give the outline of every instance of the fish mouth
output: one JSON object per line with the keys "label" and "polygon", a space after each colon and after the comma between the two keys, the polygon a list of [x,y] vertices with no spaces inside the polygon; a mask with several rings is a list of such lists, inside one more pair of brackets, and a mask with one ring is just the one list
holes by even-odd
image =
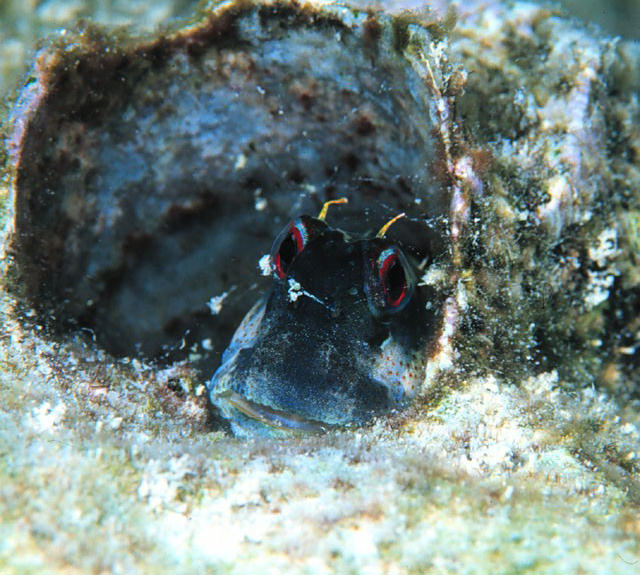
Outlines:
{"label": "fish mouth", "polygon": [[258,421],[268,426],[284,431],[310,433],[326,431],[332,427],[332,425],[309,419],[290,413],[272,408],[247,399],[233,391],[228,391],[217,396],[223,398],[230,405],[251,419]]}

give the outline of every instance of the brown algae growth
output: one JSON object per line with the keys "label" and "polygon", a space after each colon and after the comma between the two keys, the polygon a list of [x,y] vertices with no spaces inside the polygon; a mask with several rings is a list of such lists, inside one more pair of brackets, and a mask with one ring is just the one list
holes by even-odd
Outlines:
{"label": "brown algae growth", "polygon": [[[7,226],[1,346],[3,529],[10,533],[0,559],[10,572],[55,563],[60,569],[133,570],[192,566],[236,572],[273,564],[284,570],[463,571],[479,563],[519,571],[631,572],[638,557],[638,341],[640,177],[637,46],[598,37],[549,10],[525,3],[440,3],[406,12],[400,3],[369,7],[319,2],[227,2],[214,5],[186,27],[151,38],[130,38],[92,28],[49,41],[36,55],[30,78],[13,108],[6,167]],[[442,294],[440,320],[420,393],[410,410],[357,430],[304,439],[238,443],[210,429],[204,387],[235,327],[265,287],[255,265],[286,222],[302,213],[317,214],[324,200],[347,195],[351,202],[330,213],[331,224],[365,236],[402,210],[409,215],[388,232],[399,241],[429,246],[420,281]],[[101,557],[89,552],[96,537],[108,543]]]}

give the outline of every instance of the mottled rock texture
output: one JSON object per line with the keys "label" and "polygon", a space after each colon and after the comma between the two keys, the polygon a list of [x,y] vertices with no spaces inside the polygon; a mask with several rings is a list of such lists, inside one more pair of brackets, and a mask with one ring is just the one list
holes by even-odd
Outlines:
{"label": "mottled rock texture", "polygon": [[[638,384],[639,216],[639,51],[637,45],[602,38],[553,12],[529,3],[458,3],[434,5],[432,11],[401,12],[405,3],[389,2],[384,10],[394,18],[393,61],[416,76],[413,92],[392,95],[408,105],[407,114],[388,123],[410,134],[427,129],[438,150],[437,189],[447,200],[433,215],[444,234],[447,258],[424,279],[441,284],[451,298],[450,334],[426,379],[422,398],[407,412],[359,430],[293,440],[241,442],[228,437],[209,419],[202,376],[194,361],[156,367],[136,357],[116,360],[86,331],[55,327],[47,311],[66,300],[40,302],[38,290],[60,267],[38,264],[39,247],[60,237],[55,217],[38,219],[51,206],[84,219],[73,198],[61,205],[47,195],[46,173],[16,162],[15,125],[3,183],[3,216],[8,226],[0,340],[0,444],[1,566],[6,572],[67,571],[321,572],[416,573],[431,572],[634,573],[640,560]],[[64,65],[64,53],[87,54],[87,48],[122,50],[164,40],[130,40],[88,28],[72,41],[53,40],[53,51]],[[359,14],[318,3],[306,8],[345,22]],[[159,76],[163,88],[185,81],[179,67]],[[70,91],[64,95],[72,102],[100,97],[100,90]],[[38,123],[32,99],[13,116]],[[30,177],[28,210],[15,211]],[[412,156],[403,154],[392,169],[411,169]],[[115,123],[110,131],[94,130],[92,138],[117,138]],[[86,254],[96,247],[81,238],[76,253]],[[165,33],[164,38],[188,38],[190,31]],[[150,147],[163,143],[149,126]],[[413,126],[410,119],[429,120],[430,126]],[[253,197],[250,212],[262,217]],[[88,76],[98,83],[106,81],[97,72]],[[91,133],[85,120],[77,133]],[[27,160],[47,163],[38,153]],[[133,113],[134,124],[146,116]]]}

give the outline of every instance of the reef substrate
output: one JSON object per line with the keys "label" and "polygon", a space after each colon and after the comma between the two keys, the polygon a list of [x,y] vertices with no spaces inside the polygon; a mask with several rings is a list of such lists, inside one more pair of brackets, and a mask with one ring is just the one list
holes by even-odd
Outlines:
{"label": "reef substrate", "polygon": [[[551,10],[528,3],[466,2],[353,4],[224,2],[205,9],[189,23],[143,38],[88,27],[44,43],[14,109],[3,184],[4,242],[0,390],[0,473],[3,484],[0,561],[4,570],[205,571],[239,572],[267,567],[293,572],[466,572],[473,569],[532,572],[633,572],[639,555],[638,309],[640,276],[639,46],[606,38]],[[201,366],[216,360],[201,343],[212,333],[230,333],[256,293],[253,266],[282,220],[353,188],[354,181],[363,184],[344,217],[369,229],[378,218],[410,204],[440,254],[424,277],[449,295],[439,349],[425,378],[423,394],[411,410],[362,429],[276,442],[237,442],[208,419]],[[211,274],[200,292],[173,293],[175,275],[198,277],[203,268],[182,258],[208,242],[224,241],[235,262],[210,260]],[[169,340],[200,321],[207,328],[157,363]],[[226,110],[237,93],[243,105],[218,126],[212,110]],[[296,36],[309,50],[286,61],[287,43]],[[214,317],[205,302],[235,286]],[[298,136],[307,124],[317,138],[315,148]],[[147,273],[156,273],[153,293],[141,294]],[[291,79],[303,69],[311,81],[298,85]],[[169,261],[174,273],[168,278],[158,271]],[[400,117],[387,112],[396,105],[405,109]],[[311,120],[314,105],[325,121]]]}

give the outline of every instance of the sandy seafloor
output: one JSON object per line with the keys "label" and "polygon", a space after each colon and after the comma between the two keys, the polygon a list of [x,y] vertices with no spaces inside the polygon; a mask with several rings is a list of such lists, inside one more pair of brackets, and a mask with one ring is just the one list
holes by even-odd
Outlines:
{"label": "sandy seafloor", "polygon": [[[370,429],[311,438],[271,441],[239,441],[209,429],[201,383],[178,369],[159,372],[136,361],[114,364],[80,338],[62,345],[40,336],[38,324],[22,326],[8,312],[10,298],[2,293],[0,335],[0,573],[364,573],[640,573],[640,476],[635,463],[640,454],[640,426],[636,406],[621,406],[592,386],[565,391],[553,371],[517,383],[493,376],[467,380],[420,418],[382,421]],[[189,11],[189,3],[153,2],[153,9],[142,2],[9,2],[0,5],[0,92],[7,94],[22,72],[37,38],[85,16],[110,24],[143,22],[148,27]],[[168,378],[180,378],[187,394],[172,392],[166,385]],[[6,218],[6,191],[2,191],[2,218]]]}

